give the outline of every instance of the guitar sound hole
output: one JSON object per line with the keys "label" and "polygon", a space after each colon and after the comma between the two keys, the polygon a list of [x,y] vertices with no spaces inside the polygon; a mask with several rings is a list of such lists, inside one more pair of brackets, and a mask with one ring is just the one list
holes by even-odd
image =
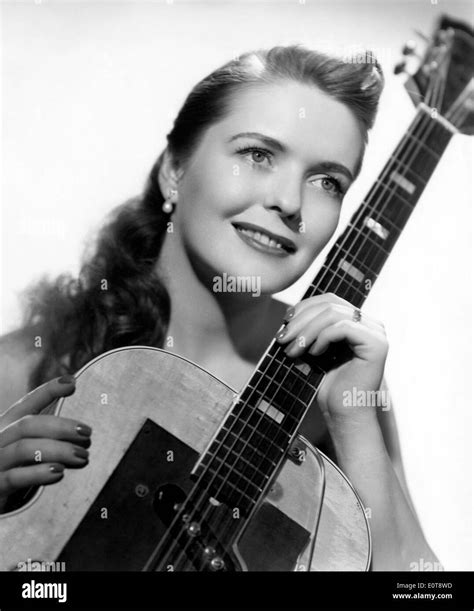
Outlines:
{"label": "guitar sound hole", "polygon": [[179,508],[186,498],[186,495],[180,487],[174,484],[167,483],[159,487],[154,494],[153,505],[154,510],[164,525],[169,526],[175,517]]}

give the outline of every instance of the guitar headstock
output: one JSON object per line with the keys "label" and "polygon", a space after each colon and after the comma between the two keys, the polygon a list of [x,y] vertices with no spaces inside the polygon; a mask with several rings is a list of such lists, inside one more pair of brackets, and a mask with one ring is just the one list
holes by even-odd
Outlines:
{"label": "guitar headstock", "polygon": [[[424,103],[443,117],[463,134],[474,134],[474,36],[472,28],[465,23],[453,19],[445,15],[440,18],[433,35],[427,42],[427,46],[416,70],[405,83],[405,87],[416,105]],[[415,55],[415,46],[410,41],[403,50],[404,55]],[[396,67],[395,72],[401,72],[405,66],[405,61]]]}

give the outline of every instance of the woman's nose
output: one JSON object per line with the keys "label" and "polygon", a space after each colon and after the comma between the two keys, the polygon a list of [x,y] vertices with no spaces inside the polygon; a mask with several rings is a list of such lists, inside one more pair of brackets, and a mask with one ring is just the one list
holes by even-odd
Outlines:
{"label": "woman's nose", "polygon": [[283,216],[292,218],[300,216],[302,203],[302,187],[301,182],[293,177],[282,180],[275,181],[265,199],[265,207],[276,210]]}

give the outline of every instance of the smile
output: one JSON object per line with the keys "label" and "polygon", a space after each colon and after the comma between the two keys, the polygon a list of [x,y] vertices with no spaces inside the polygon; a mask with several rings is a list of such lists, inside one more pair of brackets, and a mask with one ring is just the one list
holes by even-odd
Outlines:
{"label": "smile", "polygon": [[296,248],[291,240],[273,234],[255,226],[251,226],[245,222],[241,224],[233,224],[240,238],[246,243],[255,249],[264,252],[276,255],[277,256],[284,257],[295,252]]}

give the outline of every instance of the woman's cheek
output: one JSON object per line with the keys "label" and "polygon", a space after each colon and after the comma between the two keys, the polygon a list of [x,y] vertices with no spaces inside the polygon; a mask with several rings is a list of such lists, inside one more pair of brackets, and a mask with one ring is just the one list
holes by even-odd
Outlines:
{"label": "woman's cheek", "polygon": [[317,256],[326,245],[333,235],[337,228],[340,217],[341,206],[337,202],[331,203],[327,203],[313,208],[306,216],[306,221],[302,221],[301,232],[305,238],[305,242],[312,252],[313,259]]}

